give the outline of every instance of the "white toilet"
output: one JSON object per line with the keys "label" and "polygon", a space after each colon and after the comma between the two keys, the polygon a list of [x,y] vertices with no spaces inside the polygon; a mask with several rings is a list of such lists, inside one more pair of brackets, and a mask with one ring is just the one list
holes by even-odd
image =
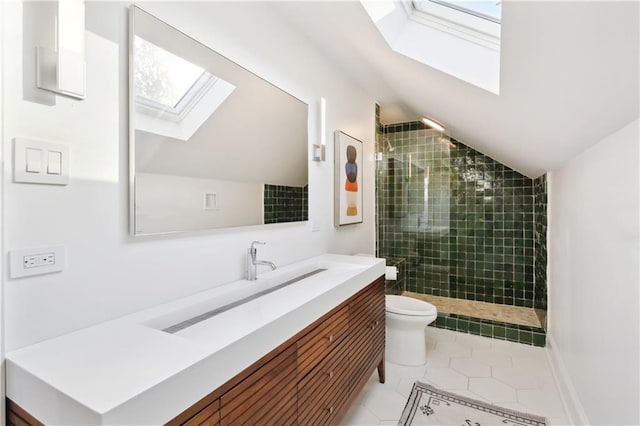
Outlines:
{"label": "white toilet", "polygon": [[437,318],[437,310],[435,306],[428,302],[405,296],[391,295],[386,295],[386,350],[385,354],[386,360],[392,363],[409,366],[417,366],[426,364],[426,352],[425,327]]}

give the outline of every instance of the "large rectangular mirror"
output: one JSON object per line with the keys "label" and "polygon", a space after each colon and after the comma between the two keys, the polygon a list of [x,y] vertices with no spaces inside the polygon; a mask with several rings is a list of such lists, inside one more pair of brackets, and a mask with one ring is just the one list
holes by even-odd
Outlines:
{"label": "large rectangular mirror", "polygon": [[131,234],[141,235],[308,220],[308,106],[304,103],[139,8],[132,5],[130,41],[130,124]]}

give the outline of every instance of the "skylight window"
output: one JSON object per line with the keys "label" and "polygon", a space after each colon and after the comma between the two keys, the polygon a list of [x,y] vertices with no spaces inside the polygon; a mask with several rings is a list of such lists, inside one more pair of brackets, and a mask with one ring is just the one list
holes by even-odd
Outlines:
{"label": "skylight window", "polygon": [[495,94],[499,94],[501,14],[501,2],[497,0],[492,1],[478,0],[360,0],[364,8],[388,44],[394,51]]}
{"label": "skylight window", "polygon": [[217,77],[193,63],[138,36],[134,36],[133,75],[136,115],[136,127],[141,130],[182,140],[188,140],[197,130],[222,104],[235,89],[234,85]]}
{"label": "skylight window", "polygon": [[452,0],[414,0],[414,6],[417,10],[429,13],[429,3],[435,3],[465,13],[497,23],[501,22],[501,1],[486,1]]}
{"label": "skylight window", "polygon": [[501,17],[501,2],[489,1],[457,0],[413,0],[408,8],[413,9],[408,12],[413,20],[427,24],[448,26],[448,31],[473,39],[482,40],[499,44]]}
{"label": "skylight window", "polygon": [[196,65],[155,45],[140,37],[136,36],[134,41],[135,63],[135,78],[136,96],[145,98],[167,108],[175,108],[189,90],[203,74],[204,70]]}

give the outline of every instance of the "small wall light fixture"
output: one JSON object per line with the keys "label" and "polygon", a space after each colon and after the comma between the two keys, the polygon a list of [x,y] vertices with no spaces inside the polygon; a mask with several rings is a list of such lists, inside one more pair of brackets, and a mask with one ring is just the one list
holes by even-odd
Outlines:
{"label": "small wall light fixture", "polygon": [[319,103],[319,120],[318,143],[313,145],[312,150],[312,160],[318,162],[325,161],[326,155],[326,99],[322,96]]}
{"label": "small wall light fixture", "polygon": [[86,86],[85,43],[85,7],[84,0],[57,0],[57,7],[55,46],[55,50],[51,50],[38,45],[36,65],[37,67],[36,80],[37,87],[76,99],[84,99]]}
{"label": "small wall light fixture", "polygon": [[440,132],[444,132],[445,128],[443,124],[432,118],[431,117],[423,116],[422,121],[425,124],[431,128]]}

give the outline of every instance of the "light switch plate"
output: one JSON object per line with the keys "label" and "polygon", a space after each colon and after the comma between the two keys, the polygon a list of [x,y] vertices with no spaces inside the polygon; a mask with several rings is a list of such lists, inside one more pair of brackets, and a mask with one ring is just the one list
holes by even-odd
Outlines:
{"label": "light switch plate", "polygon": [[[69,182],[69,147],[65,144],[25,138],[13,138],[14,144],[13,168],[14,182],[60,185],[67,185]],[[38,172],[28,171],[27,164],[28,159],[27,150],[37,150],[41,151],[41,166]],[[51,155],[51,161],[59,161],[59,173],[48,173]],[[31,166],[28,170],[35,170]]]}
{"label": "light switch plate", "polygon": [[29,276],[45,274],[62,271],[64,267],[65,259],[65,246],[54,246],[48,247],[14,250],[9,252],[9,266],[10,278],[19,278]]}

